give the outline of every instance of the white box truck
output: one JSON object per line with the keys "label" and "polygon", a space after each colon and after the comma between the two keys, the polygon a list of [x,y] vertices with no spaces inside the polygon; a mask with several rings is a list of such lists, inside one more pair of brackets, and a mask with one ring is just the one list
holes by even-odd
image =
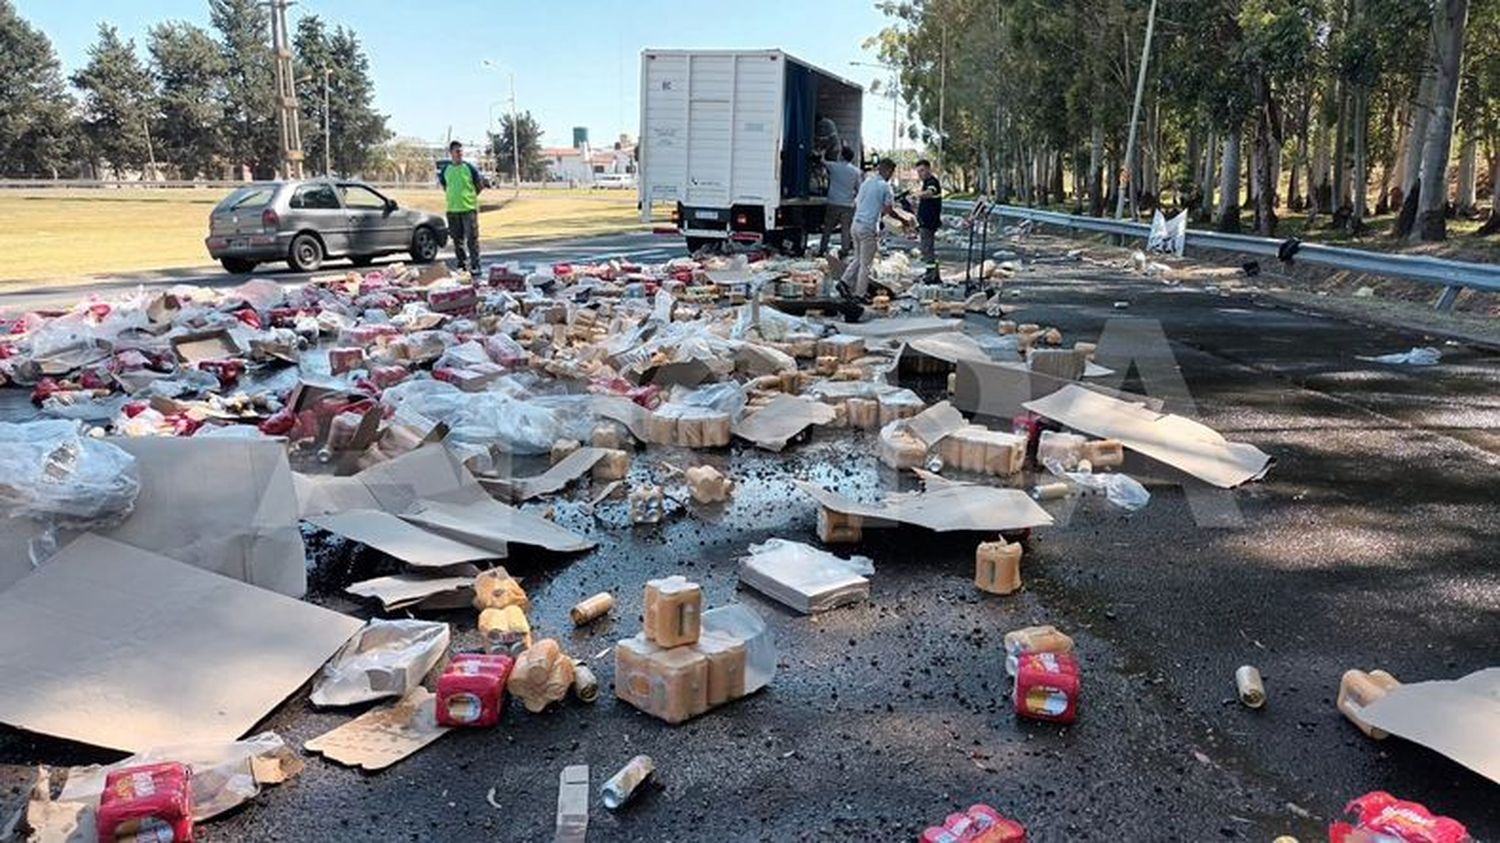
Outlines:
{"label": "white box truck", "polygon": [[639,196],[642,221],[651,222],[653,211],[669,207],[690,252],[729,241],[766,244],[786,254],[803,254],[808,234],[821,231],[828,184],[822,156],[850,147],[857,162],[863,159],[861,139],[863,88],[778,50],[647,50],[643,51],[640,84]]}

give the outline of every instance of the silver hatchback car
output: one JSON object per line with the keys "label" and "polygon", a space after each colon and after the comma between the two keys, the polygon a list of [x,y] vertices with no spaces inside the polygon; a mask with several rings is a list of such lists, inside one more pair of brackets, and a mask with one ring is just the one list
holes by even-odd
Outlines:
{"label": "silver hatchback car", "polygon": [[211,213],[209,234],[205,242],[210,255],[232,273],[248,273],[261,263],[284,261],[295,271],[316,271],[327,258],[345,257],[359,267],[380,256],[406,251],[418,263],[432,262],[448,237],[445,217],[414,209],[405,209],[368,185],[354,180],[318,180],[259,182],[240,187],[218,204]]}

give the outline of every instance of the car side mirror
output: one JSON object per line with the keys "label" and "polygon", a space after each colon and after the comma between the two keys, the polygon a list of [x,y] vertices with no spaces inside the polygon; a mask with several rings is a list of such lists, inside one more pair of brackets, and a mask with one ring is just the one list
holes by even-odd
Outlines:
{"label": "car side mirror", "polygon": [[395,200],[386,197],[384,206],[387,213],[397,210],[398,206]]}

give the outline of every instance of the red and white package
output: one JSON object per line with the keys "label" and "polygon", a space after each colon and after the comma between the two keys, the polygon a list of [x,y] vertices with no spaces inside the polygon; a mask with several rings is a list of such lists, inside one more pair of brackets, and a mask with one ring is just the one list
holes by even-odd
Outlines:
{"label": "red and white package", "polygon": [[97,830],[100,843],[115,843],[120,840],[149,841],[156,843],[190,843],[193,839],[191,777],[191,769],[182,763],[167,762],[126,768],[110,772],[106,777],[97,816]]}
{"label": "red and white package", "polygon": [[1418,803],[1401,800],[1384,791],[1375,791],[1352,800],[1344,809],[1354,822],[1335,822],[1330,827],[1330,843],[1473,843],[1464,825],[1452,819],[1432,814],[1426,807]]}
{"label": "red and white package", "polygon": [[925,830],[919,839],[919,843],[1028,843],[1025,828],[1017,822],[1005,817],[989,805],[975,804],[962,813],[949,814],[941,827],[931,827]]}

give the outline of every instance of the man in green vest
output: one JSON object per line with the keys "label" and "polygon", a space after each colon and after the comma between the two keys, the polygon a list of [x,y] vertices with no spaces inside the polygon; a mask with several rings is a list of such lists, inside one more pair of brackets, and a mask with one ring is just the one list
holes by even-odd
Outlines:
{"label": "man in green vest", "polygon": [[477,276],[480,271],[480,254],[478,238],[478,194],[483,188],[482,176],[476,167],[463,159],[463,145],[455,139],[449,144],[450,162],[439,168],[438,181],[445,188],[448,228],[455,250],[459,269]]}

